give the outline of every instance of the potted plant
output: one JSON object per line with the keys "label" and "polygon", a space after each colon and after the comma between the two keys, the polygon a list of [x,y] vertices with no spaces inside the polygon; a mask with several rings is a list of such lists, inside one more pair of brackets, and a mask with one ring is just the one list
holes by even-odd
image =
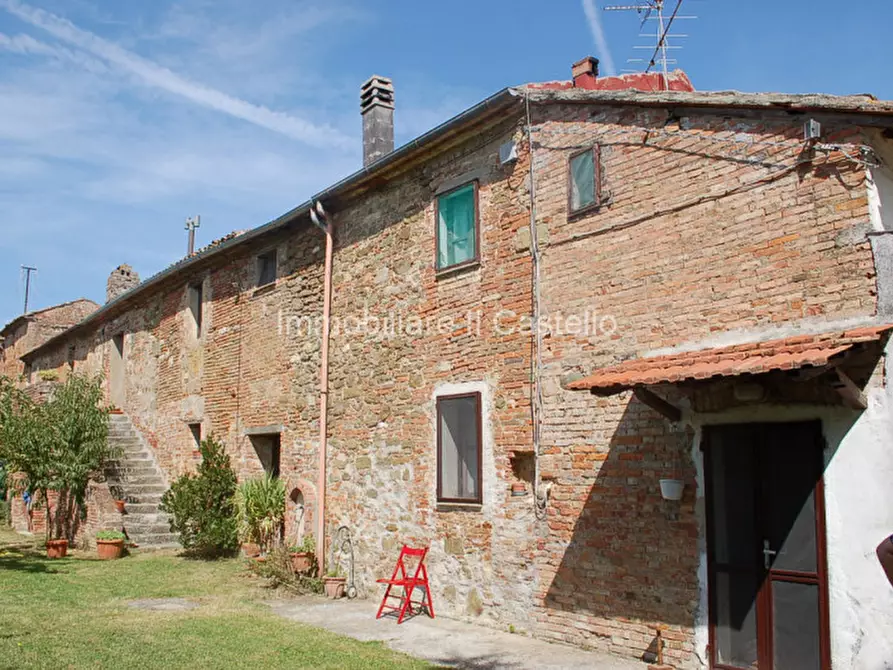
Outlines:
{"label": "potted plant", "polygon": [[331,599],[338,599],[344,596],[346,578],[338,566],[329,569],[324,578],[324,585],[326,596]]}
{"label": "potted plant", "polygon": [[96,535],[97,553],[100,560],[108,560],[120,558],[123,556],[126,537],[123,532],[114,530],[107,530],[103,531],[99,531]]}
{"label": "potted plant", "polygon": [[117,511],[121,514],[125,514],[125,502],[123,492],[120,486],[110,486],[109,489],[111,495],[112,495]]}
{"label": "potted plant", "polygon": [[239,532],[243,543],[259,545],[261,555],[265,555],[278,542],[285,514],[285,504],[286,492],[284,483],[279,479],[268,474],[263,477],[246,480],[237,489],[235,498]]}
{"label": "potted plant", "polygon": [[297,573],[306,573],[310,572],[314,564],[315,552],[315,537],[311,534],[305,534],[300,543],[289,547],[289,551],[291,558],[293,570]]}
{"label": "potted plant", "polygon": [[47,558],[54,559],[63,558],[67,556],[68,544],[68,539],[55,539],[53,540],[47,540],[45,545]]}

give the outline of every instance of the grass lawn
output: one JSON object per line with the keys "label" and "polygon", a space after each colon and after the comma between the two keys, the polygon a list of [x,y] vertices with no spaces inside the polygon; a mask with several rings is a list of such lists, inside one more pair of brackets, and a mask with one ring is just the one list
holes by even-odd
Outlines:
{"label": "grass lawn", "polygon": [[[118,561],[97,561],[88,553],[77,552],[65,559],[50,561],[28,540],[3,528],[0,532],[0,668],[178,668],[183,667],[230,668],[430,668],[426,663],[392,652],[379,643],[364,643],[282,619],[270,613],[261,601],[272,597],[245,568],[241,559],[207,562],[183,559],[172,555],[136,554]],[[182,597],[199,603],[199,607],[188,611],[168,612],[134,609],[126,604],[133,599]]]}

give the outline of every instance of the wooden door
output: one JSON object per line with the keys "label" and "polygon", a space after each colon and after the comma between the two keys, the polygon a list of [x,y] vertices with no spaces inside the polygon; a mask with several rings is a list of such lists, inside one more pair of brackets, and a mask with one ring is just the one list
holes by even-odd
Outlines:
{"label": "wooden door", "polygon": [[711,666],[717,668],[784,670],[826,670],[830,665],[824,525],[822,438],[820,422],[751,424],[708,427],[704,441],[708,523],[708,574]]}

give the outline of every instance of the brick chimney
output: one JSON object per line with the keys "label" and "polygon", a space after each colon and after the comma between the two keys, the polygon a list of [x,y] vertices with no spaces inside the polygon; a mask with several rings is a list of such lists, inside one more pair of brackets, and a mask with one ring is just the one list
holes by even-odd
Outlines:
{"label": "brick chimney", "polygon": [[572,69],[572,74],[574,87],[589,89],[593,88],[598,77],[599,71],[599,59],[589,56],[573,64]]}
{"label": "brick chimney", "polygon": [[107,286],[106,302],[109,302],[122,294],[138,285],[140,281],[138,273],[135,272],[131,266],[124,264],[117,267],[110,275],[108,279]]}
{"label": "brick chimney", "polygon": [[361,112],[363,120],[363,141],[364,167],[394,151],[394,88],[391,80],[374,74],[361,88]]}

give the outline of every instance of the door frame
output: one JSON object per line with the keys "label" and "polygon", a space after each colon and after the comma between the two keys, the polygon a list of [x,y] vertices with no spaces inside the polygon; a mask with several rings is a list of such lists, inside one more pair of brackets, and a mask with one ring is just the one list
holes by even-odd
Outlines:
{"label": "door frame", "polygon": [[[715,589],[713,512],[711,507],[713,482],[711,474],[710,433],[715,430],[732,429],[736,426],[747,426],[787,424],[817,424],[815,449],[820,474],[815,485],[814,496],[816,527],[816,553],[819,596],[819,644],[822,670],[831,670],[830,617],[827,558],[826,515],[824,484],[824,451],[826,446],[821,418],[808,420],[734,422],[703,425],[700,449],[702,453],[705,493],[705,506],[707,573],[708,667],[717,670],[741,670],[735,666],[716,663],[716,638],[713,596]],[[769,613],[765,616],[757,615],[758,661],[761,670],[772,668],[772,659],[762,657],[773,649],[773,630],[771,614],[771,580],[767,575],[756,596],[756,607]],[[762,501],[754,500],[756,506],[762,506]],[[760,644],[759,636],[763,637],[765,644]]]}

